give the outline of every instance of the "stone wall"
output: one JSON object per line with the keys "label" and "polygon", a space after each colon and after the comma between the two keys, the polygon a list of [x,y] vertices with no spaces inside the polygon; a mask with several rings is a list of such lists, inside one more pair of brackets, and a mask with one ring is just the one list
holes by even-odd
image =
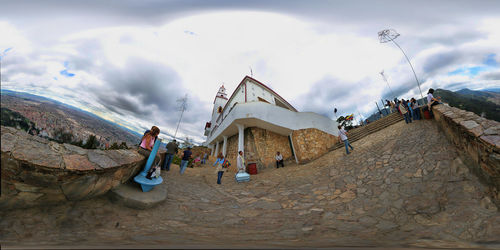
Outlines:
{"label": "stone wall", "polygon": [[293,131],[292,135],[292,139],[296,155],[299,162],[301,164],[314,160],[328,152],[331,147],[338,141],[337,137],[314,128],[305,129],[297,130]]}
{"label": "stone wall", "polygon": [[250,131],[253,135],[256,153],[260,160],[262,168],[275,167],[276,163],[275,156],[278,151],[282,154],[285,161],[293,158],[291,148],[289,141],[288,136],[279,135],[270,131],[255,127],[251,127]]}
{"label": "stone wall", "polygon": [[54,204],[70,200],[79,200],[86,199],[104,194],[114,187],[129,180],[132,176],[136,175],[145,163],[145,158],[134,150],[89,150],[68,144],[61,144],[49,141],[40,137],[30,135],[19,129],[1,126],[1,186],[0,209],[5,209],[34,206],[41,204]]}
{"label": "stone wall", "polygon": [[[293,159],[288,137],[280,135],[270,131],[255,127],[253,127],[244,129],[244,137],[245,159],[246,163],[256,163],[259,170],[270,167],[275,167],[275,155],[278,150],[283,156],[284,160],[289,160]],[[232,164],[230,171],[235,173],[237,169],[236,160],[238,152],[238,134],[235,134],[227,139],[228,144],[226,150],[226,156]],[[222,144],[220,149],[222,152]]]}
{"label": "stone wall", "polygon": [[433,111],[435,119],[441,129],[457,148],[461,150],[462,155],[472,172],[479,176],[485,182],[493,188],[493,195],[496,200],[500,204],[498,193],[500,189],[500,123],[480,117],[474,113],[444,105],[438,105],[433,107]]}

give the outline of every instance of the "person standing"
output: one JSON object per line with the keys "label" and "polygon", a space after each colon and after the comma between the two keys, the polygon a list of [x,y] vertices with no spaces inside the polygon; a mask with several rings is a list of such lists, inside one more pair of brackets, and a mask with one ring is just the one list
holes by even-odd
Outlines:
{"label": "person standing", "polygon": [[416,100],[417,99],[412,98],[411,100],[411,104],[410,104],[413,111],[413,119],[415,120],[419,120],[421,119],[420,114],[420,107],[417,105]]}
{"label": "person standing", "polygon": [[217,184],[221,184],[221,180],[224,172],[225,170],[222,165],[223,165],[224,161],[225,160],[223,155],[222,152],[220,152],[217,159],[216,160],[213,165],[214,166],[216,166],[216,172],[218,176],[217,183]]}
{"label": "person standing", "polygon": [[283,157],[280,153],[279,151],[278,151],[275,157],[276,161],[276,168],[280,168],[279,167],[280,164],[283,168],[284,166]]}
{"label": "person standing", "polygon": [[206,164],[206,161],[208,157],[208,154],[206,153],[205,152],[201,162],[202,164]]}
{"label": "person standing", "polygon": [[406,124],[410,123],[412,122],[410,116],[409,118],[409,114],[402,101],[400,101],[398,107],[399,107],[399,111],[404,117]]}
{"label": "person standing", "polygon": [[348,154],[350,154],[348,147],[350,147],[352,151],[353,149],[353,148],[350,144],[348,140],[348,132],[346,132],[340,125],[338,126],[339,132],[339,143],[342,140],[344,142],[347,155]]}
{"label": "person standing", "polygon": [[175,138],[173,141],[169,142],[166,146],[167,151],[165,155],[164,160],[162,167],[162,170],[170,171],[170,166],[174,156],[177,152],[178,151],[178,147]]}
{"label": "person standing", "polygon": [[186,169],[192,154],[192,153],[190,149],[192,148],[188,147],[186,148],[188,149],[183,152],[183,156],[181,160],[180,173],[182,175]]}
{"label": "person standing", "polygon": [[245,162],[243,154],[243,151],[239,151],[237,158],[237,165],[238,171],[239,173],[243,173],[246,172]]}

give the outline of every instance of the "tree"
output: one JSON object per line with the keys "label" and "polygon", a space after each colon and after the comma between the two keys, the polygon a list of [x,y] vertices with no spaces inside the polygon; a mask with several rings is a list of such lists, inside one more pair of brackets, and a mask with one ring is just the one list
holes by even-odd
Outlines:
{"label": "tree", "polygon": [[119,147],[119,149],[128,149],[128,147],[126,143],[127,142],[122,141],[122,142]]}
{"label": "tree", "polygon": [[337,120],[338,124],[343,127],[347,129],[351,129],[353,128],[352,123],[353,120],[346,120],[346,119],[344,116],[340,116]]}
{"label": "tree", "polygon": [[90,149],[95,149],[99,147],[100,145],[100,144],[95,135],[91,134],[84,145],[83,144],[83,148]]}

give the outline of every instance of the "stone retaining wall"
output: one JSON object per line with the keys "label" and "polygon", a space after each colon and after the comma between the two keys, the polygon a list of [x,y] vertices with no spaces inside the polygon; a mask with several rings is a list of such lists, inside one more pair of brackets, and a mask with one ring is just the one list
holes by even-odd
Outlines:
{"label": "stone retaining wall", "polygon": [[298,160],[300,164],[306,163],[313,160],[318,158],[328,152],[331,147],[338,141],[338,137],[332,135],[319,130],[314,128],[305,129],[297,130],[293,131],[292,138],[296,155]]}
{"label": "stone retaining wall", "polygon": [[68,144],[61,144],[49,141],[40,137],[30,135],[23,131],[14,128],[1,126],[1,186],[0,209],[27,207],[43,204],[55,204],[60,202],[87,199],[104,194],[114,187],[125,182],[138,173],[145,163],[145,158],[134,150],[89,150]]}
{"label": "stone retaining wall", "polygon": [[500,203],[498,192],[500,189],[500,123],[483,118],[471,112],[444,105],[438,105],[433,107],[433,111],[435,119],[439,126],[458,149],[461,149],[462,155],[472,172],[479,176],[485,182],[493,188],[493,195],[499,205]]}

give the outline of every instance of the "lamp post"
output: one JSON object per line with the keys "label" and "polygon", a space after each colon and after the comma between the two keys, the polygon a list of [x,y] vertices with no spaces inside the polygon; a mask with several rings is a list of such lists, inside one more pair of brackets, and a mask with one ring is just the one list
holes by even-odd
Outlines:
{"label": "lamp post", "polygon": [[176,139],[176,135],[182,118],[184,112],[187,108],[187,93],[184,98],[180,98],[176,101],[179,103],[179,111],[181,111],[181,113],[177,126],[174,136],[174,140]]}
{"label": "lamp post", "polygon": [[401,34],[397,33],[394,29],[386,29],[379,32],[378,33],[379,39],[381,43],[386,43],[390,41],[391,41],[400,49],[407,60],[411,68],[415,78],[422,98],[425,105],[425,100],[422,93],[419,82],[413,67],[409,59],[406,54],[403,50],[399,45],[400,44],[396,43],[394,39],[395,39]]}
{"label": "lamp post", "polygon": [[382,75],[382,76],[384,80],[387,84],[393,96],[393,98],[397,98],[396,97],[391,87],[390,86],[388,81],[385,75],[384,74],[384,70],[379,73]]}

